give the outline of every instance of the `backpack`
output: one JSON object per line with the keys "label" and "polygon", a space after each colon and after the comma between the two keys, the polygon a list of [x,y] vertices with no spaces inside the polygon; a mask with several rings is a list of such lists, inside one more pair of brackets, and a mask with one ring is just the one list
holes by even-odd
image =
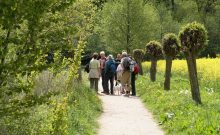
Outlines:
{"label": "backpack", "polygon": [[87,63],[89,64],[86,64],[84,71],[85,69],[85,72],[89,73],[90,70],[89,65],[91,63]]}
{"label": "backpack", "polygon": [[130,58],[129,57],[125,57],[122,62],[122,65],[125,71],[131,70],[130,69]]}
{"label": "backpack", "polygon": [[116,73],[116,67],[115,63],[111,63],[110,68],[110,72],[112,73]]}
{"label": "backpack", "polygon": [[134,72],[133,70],[134,74],[138,74],[140,69],[139,68],[138,64],[135,64],[134,68]]}

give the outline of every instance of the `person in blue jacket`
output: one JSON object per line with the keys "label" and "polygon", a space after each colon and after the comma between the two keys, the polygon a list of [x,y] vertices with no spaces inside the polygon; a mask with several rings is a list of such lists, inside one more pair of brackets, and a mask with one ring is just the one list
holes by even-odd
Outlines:
{"label": "person in blue jacket", "polygon": [[105,73],[106,81],[105,80],[106,87],[108,92],[109,90],[109,80],[110,82],[110,94],[114,95],[112,94],[114,94],[113,89],[114,83],[114,79],[116,71],[116,65],[114,60],[113,55],[109,55],[107,58],[107,60],[105,64]]}

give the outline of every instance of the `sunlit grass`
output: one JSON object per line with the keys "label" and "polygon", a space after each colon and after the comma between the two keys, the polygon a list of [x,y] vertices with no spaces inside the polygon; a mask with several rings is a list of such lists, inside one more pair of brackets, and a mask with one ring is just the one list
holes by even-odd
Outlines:
{"label": "sunlit grass", "polygon": [[150,82],[149,71],[150,63],[148,62],[143,63],[145,75],[137,80],[137,88],[138,94],[141,98],[145,104],[153,113],[159,124],[161,125],[168,135],[192,135],[215,135],[220,134],[220,91],[220,68],[217,67],[220,66],[220,59],[197,59],[201,96],[203,104],[197,106],[194,102],[191,97],[190,84],[188,79],[188,75],[187,68],[185,60],[174,60],[173,63],[171,83],[171,90],[167,91],[163,90],[164,77],[165,61],[158,61],[158,65],[157,82]]}

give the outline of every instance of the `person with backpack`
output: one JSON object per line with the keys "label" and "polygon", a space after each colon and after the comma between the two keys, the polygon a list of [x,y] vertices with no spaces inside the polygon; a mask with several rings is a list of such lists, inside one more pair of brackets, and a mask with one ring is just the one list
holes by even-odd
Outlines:
{"label": "person with backpack", "polygon": [[114,59],[112,55],[109,55],[106,62],[105,67],[105,78],[106,78],[105,82],[106,84],[105,89],[106,87],[108,92],[105,94],[109,94],[109,80],[110,82],[110,94],[114,95],[112,94],[114,94],[113,90],[114,84],[114,78],[116,71],[116,67]]}
{"label": "person with backpack", "polygon": [[130,66],[130,62],[132,60],[128,57],[127,52],[122,52],[122,57],[121,64],[123,71],[120,81],[121,81],[122,89],[122,95],[125,91],[125,96],[130,96],[131,82],[131,77]]}
{"label": "person with backpack", "polygon": [[92,89],[94,88],[98,94],[98,83],[100,76],[100,63],[98,59],[97,61],[98,55],[99,54],[95,53],[93,55],[93,59],[90,61],[89,66],[89,70],[90,68],[89,72],[90,88]]}

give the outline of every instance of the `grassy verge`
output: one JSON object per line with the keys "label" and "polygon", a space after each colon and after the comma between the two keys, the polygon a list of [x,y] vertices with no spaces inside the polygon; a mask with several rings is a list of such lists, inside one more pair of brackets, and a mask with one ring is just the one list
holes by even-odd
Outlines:
{"label": "grassy verge", "polygon": [[[23,104],[19,106],[19,114],[10,113],[10,115],[5,115],[1,116],[0,123],[0,135],[30,135],[34,134],[39,135],[95,135],[98,127],[97,120],[98,117],[101,113],[102,108],[101,103],[95,92],[93,90],[89,89],[87,85],[75,83],[73,85],[70,89],[66,90],[66,86],[65,81],[66,77],[65,73],[58,76],[54,76],[48,72],[44,72],[36,78],[35,82],[35,86],[32,92],[36,97],[43,97],[49,93],[56,93],[51,96],[43,98],[44,101],[39,104],[30,107]],[[21,93],[18,97],[22,97]]]}
{"label": "grassy verge", "polygon": [[[200,75],[201,93],[203,104],[198,106],[192,101],[191,96],[189,81],[187,72],[183,73],[178,71],[174,69],[172,73],[171,86],[171,91],[163,91],[164,72],[161,68],[158,69],[157,77],[157,81],[153,83],[149,78],[149,62],[147,65],[145,62],[145,70],[147,71],[147,75],[140,77],[137,82],[137,88],[138,94],[141,98],[147,107],[151,110],[158,122],[162,127],[168,135],[215,135],[220,134],[220,91],[219,93],[220,87],[216,85],[216,80],[210,80],[204,79],[205,75]],[[159,63],[158,67],[164,67]]]}

